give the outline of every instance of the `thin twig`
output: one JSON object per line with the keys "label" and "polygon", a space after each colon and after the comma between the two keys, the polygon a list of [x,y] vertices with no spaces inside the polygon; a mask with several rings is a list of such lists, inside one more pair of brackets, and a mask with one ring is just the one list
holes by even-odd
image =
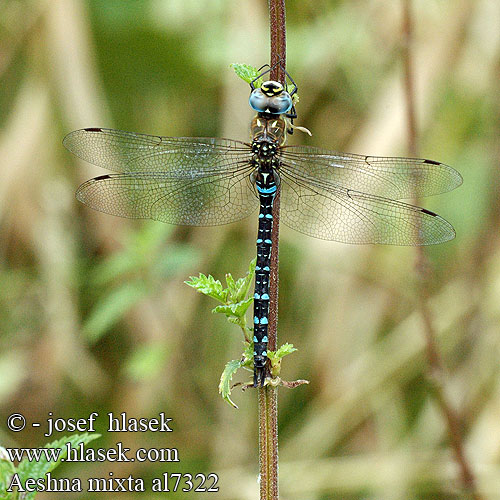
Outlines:
{"label": "thin twig", "polygon": [[[259,388],[259,457],[260,479],[260,500],[278,500],[279,496],[278,481],[278,457],[277,388],[267,384],[264,388]],[[285,0],[269,0],[271,55],[271,64],[274,68],[270,75],[271,79],[285,83],[286,45]],[[270,298],[268,336],[268,350],[277,350],[277,324],[278,302],[278,266],[279,262],[278,253],[280,197],[279,189],[273,203],[273,220],[270,277]]]}
{"label": "thin twig", "polygon": [[[446,396],[444,376],[445,372],[437,344],[433,318],[428,304],[429,300],[429,287],[432,276],[432,268],[423,246],[417,246],[416,251],[416,269],[418,274],[419,294],[419,306],[423,321],[428,369],[427,375],[437,402],[445,419],[451,446],[454,452],[455,458],[460,470],[461,482],[466,493],[472,500],[482,500],[476,489],[474,476],[465,454],[459,416]],[[406,112],[408,132],[408,148],[410,155],[414,157],[418,156],[418,145],[415,106],[415,99],[412,46],[413,38],[413,21],[411,7],[411,0],[403,0],[403,53]]]}

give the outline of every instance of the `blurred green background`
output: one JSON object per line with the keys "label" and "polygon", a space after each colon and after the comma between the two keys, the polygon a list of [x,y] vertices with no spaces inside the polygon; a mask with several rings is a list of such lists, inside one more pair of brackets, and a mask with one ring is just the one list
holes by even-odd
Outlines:
{"label": "blurred green background", "polygon": [[[252,112],[248,105],[249,87],[234,75],[230,62],[263,65],[269,58],[267,1],[261,0],[92,0],[4,0],[0,5],[0,439],[2,446],[41,446],[49,440],[31,426],[18,435],[7,430],[5,420],[11,412],[22,412],[28,420],[42,422],[50,411],[61,417],[86,417],[93,411],[151,418],[162,411],[173,419],[174,433],[107,434],[92,445],[110,447],[120,440],[128,447],[177,447],[182,462],[176,464],[65,464],[56,470],[60,477],[137,476],[148,480],[165,472],[219,473],[219,499],[254,499],[258,497],[256,392],[234,393],[239,410],[232,409],[219,398],[216,387],[225,362],[241,355],[241,333],[210,310],[216,304],[183,284],[188,277],[202,272],[223,279],[225,272],[243,276],[255,251],[256,217],[223,227],[187,228],[146,221],[129,221],[90,211],[73,197],[80,182],[106,172],[76,159],[61,146],[65,133],[83,127],[102,127],[173,136],[217,136],[247,140]],[[446,427],[428,383],[414,248],[354,246],[312,239],[281,227],[279,340],[291,342],[300,350],[286,359],[282,374],[287,381],[306,377],[312,384],[280,392],[280,470],[282,499],[460,499],[457,465],[449,448]],[[452,164],[464,176],[464,185],[454,192],[421,202],[450,221],[458,231],[456,240],[427,250],[435,275],[429,286],[429,304],[446,370],[446,394],[462,418],[465,448],[487,499],[500,498],[500,256],[499,217],[500,3],[496,0],[415,0],[415,74],[420,156]],[[288,69],[299,86],[298,124],[313,131],[311,139],[298,131],[289,142],[371,155],[406,155],[407,149],[402,57],[402,2],[377,0],[338,1],[304,0],[287,4]],[[106,498],[175,498],[176,494],[120,493]],[[87,494],[40,494],[38,498],[104,498]]]}

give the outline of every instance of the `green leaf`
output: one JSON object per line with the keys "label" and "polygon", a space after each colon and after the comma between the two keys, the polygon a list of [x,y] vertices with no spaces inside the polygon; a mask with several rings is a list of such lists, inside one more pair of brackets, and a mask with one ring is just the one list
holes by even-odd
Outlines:
{"label": "green leaf", "polygon": [[0,500],[8,500],[11,498],[13,498],[11,493],[7,493],[7,488],[11,481],[13,475],[16,471],[14,464],[10,460],[6,451],[3,447],[0,447]]}
{"label": "green leaf", "polygon": [[244,316],[248,308],[253,302],[253,297],[248,298],[248,299],[241,301],[237,303],[227,304],[215,307],[212,311],[212,313],[222,313],[229,317],[234,316],[240,318]]}
{"label": "green leaf", "polygon": [[223,303],[227,303],[228,290],[224,289],[220,281],[214,279],[211,275],[205,276],[204,274],[200,273],[199,277],[195,277],[191,276],[189,280],[184,282],[189,286],[204,294],[213,298]]}
{"label": "green leaf", "polygon": [[233,297],[235,302],[243,301],[248,294],[253,281],[257,259],[256,258],[251,261],[249,265],[249,269],[247,275],[243,278],[238,279],[235,285],[236,290]]}
{"label": "green leaf", "polygon": [[231,391],[231,383],[233,376],[236,372],[242,365],[240,360],[232,360],[227,363],[221,376],[219,386],[219,392],[224,400],[229,404],[238,410],[238,406],[232,401],[230,397]]}
{"label": "green leaf", "polygon": [[226,305],[231,305],[228,303],[239,303],[243,302],[249,291],[252,283],[256,262],[254,258],[249,265],[249,270],[246,276],[235,281],[231,273],[226,274],[227,289],[224,289],[220,281],[216,280],[210,275],[206,276],[200,272],[199,278],[191,276],[185,283],[206,295],[216,299]]}
{"label": "green leaf", "polygon": [[[246,327],[246,318],[244,317],[226,316],[227,321],[240,327],[241,328],[245,329]],[[213,311],[211,312],[216,312],[214,311]]]}
{"label": "green leaf", "polygon": [[113,325],[120,320],[127,311],[147,295],[148,291],[146,287],[142,282],[137,281],[124,284],[118,288],[113,290],[99,301],[92,310],[83,326],[83,333],[87,336],[90,341],[95,342]]}
{"label": "green leaf", "polygon": [[[50,472],[56,468],[60,463],[62,459],[66,457],[67,453],[66,443],[70,443],[72,447],[76,448],[80,443],[87,444],[101,436],[98,434],[90,434],[86,433],[81,435],[75,435],[68,437],[64,437],[51,443],[45,445],[44,448],[58,448],[62,450],[57,461],[47,461],[46,457],[42,454],[40,460],[31,462],[25,458],[21,462],[18,467],[19,477],[23,484],[29,478],[38,479],[44,477],[46,473]],[[23,499],[32,500],[37,492],[35,491],[27,494]]]}
{"label": "green leaf", "polygon": [[241,366],[246,367],[251,367],[253,370],[253,356],[254,348],[253,343],[246,345],[243,355],[243,359],[241,363]]}
{"label": "green leaf", "polygon": [[[233,68],[237,76],[239,77],[249,84],[259,76],[260,72],[258,69],[250,65],[239,63],[232,63],[230,66]],[[255,88],[259,88],[263,82],[263,78],[259,78],[254,84]]]}
{"label": "green leaf", "polygon": [[229,297],[231,298],[231,302],[236,293],[236,284],[233,277],[231,273],[227,273],[225,276],[227,285],[228,293],[229,291]]}
{"label": "green leaf", "polygon": [[294,345],[288,343],[284,343],[277,351],[267,351],[267,354],[270,360],[271,364],[271,376],[275,377],[279,376],[281,368],[281,360],[286,356],[298,350],[292,346]]}
{"label": "green leaf", "polygon": [[286,356],[298,350],[294,348],[293,344],[286,343],[281,346],[280,346],[278,350],[274,353],[273,354],[276,359],[281,359]]}

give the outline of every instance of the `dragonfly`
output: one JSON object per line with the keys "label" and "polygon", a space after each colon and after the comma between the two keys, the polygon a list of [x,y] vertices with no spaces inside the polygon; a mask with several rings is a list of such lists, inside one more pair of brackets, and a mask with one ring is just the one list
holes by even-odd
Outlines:
{"label": "dragonfly", "polygon": [[150,219],[172,224],[194,226],[221,225],[241,220],[258,210],[257,253],[255,279],[253,331],[254,357],[254,387],[263,386],[267,376],[267,359],[270,267],[273,220],[273,203],[279,191],[281,208],[280,221],[294,230],[316,238],[354,244],[427,245],[443,243],[456,237],[450,223],[432,211],[401,201],[450,191],[462,184],[462,178],[456,170],[440,162],[426,159],[370,156],[337,152],[310,146],[286,145],[286,136],[295,113],[293,98],[297,85],[289,93],[287,85],[271,79],[255,86],[256,79],[251,84],[250,105],[257,113],[251,123],[251,143],[222,138],[165,137],[101,128],[87,128],[71,132],[63,140],[64,146],[81,159],[117,173],[101,175],[85,182],[77,189],[76,198],[93,209],[120,217]]}

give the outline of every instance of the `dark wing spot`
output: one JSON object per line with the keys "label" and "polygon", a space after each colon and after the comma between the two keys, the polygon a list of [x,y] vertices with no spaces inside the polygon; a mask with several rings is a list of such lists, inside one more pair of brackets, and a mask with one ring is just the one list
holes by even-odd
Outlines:
{"label": "dark wing spot", "polygon": [[435,217],[437,216],[437,214],[433,212],[423,208],[421,208],[421,210],[422,212]]}
{"label": "dark wing spot", "polygon": [[442,163],[432,160],[425,159],[424,162],[425,163],[430,164],[439,165]]}
{"label": "dark wing spot", "polygon": [[93,178],[95,179],[92,180],[97,181],[105,179],[111,178],[111,176],[107,174],[103,175]]}
{"label": "dark wing spot", "polygon": [[83,130],[90,132],[101,132],[102,130],[102,128],[86,128]]}

